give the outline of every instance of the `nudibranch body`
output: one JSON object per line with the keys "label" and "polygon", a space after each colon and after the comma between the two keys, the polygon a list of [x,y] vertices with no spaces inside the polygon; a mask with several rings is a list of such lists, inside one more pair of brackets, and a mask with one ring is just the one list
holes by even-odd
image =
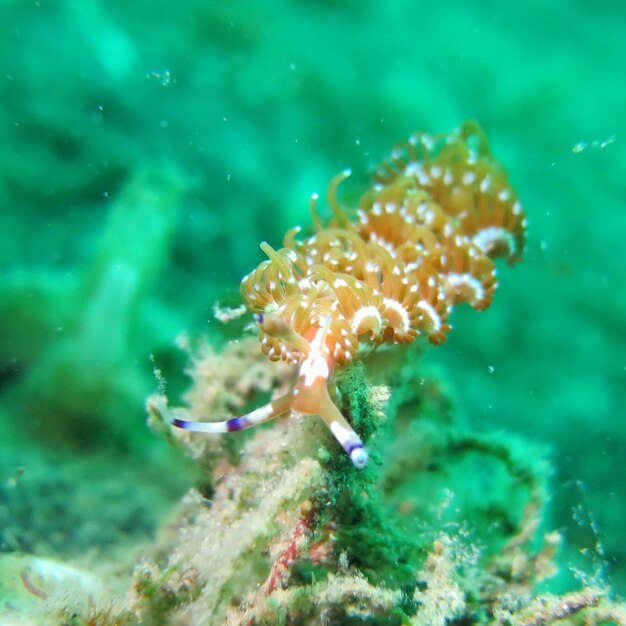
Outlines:
{"label": "nudibranch body", "polygon": [[350,173],[339,174],[329,184],[328,199],[333,217],[323,226],[315,208],[316,195],[310,202],[315,234],[298,240],[299,227],[286,232],[282,249],[276,250],[264,242],[260,245],[268,258],[242,280],[241,294],[249,309],[256,314],[262,351],[272,360],[282,360],[300,367],[297,383],[289,393],[246,415],[221,422],[193,422],[175,419],[173,425],[189,430],[215,433],[241,430],[294,410],[320,416],[357,467],[365,467],[368,457],[362,441],[334,403],[329,392],[333,371],[358,357],[360,346],[382,343],[407,343],[424,334],[433,345],[443,343],[451,326],[446,322],[455,304],[467,303],[479,311],[490,306],[497,283],[493,258],[504,257],[510,265],[522,259],[526,223],[524,213],[502,167],[491,156],[484,133],[476,123],[468,122],[449,135],[416,134],[392,152],[391,159],[382,163],[376,171],[375,181],[354,209],[342,207],[336,197],[337,187]]}

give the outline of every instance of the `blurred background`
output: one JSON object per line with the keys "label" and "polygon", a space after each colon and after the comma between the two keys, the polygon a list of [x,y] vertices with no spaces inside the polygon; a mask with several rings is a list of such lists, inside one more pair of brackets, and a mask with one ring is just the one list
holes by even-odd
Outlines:
{"label": "blurred background", "polygon": [[438,368],[454,400],[458,418],[476,430],[508,432],[544,446],[553,466],[551,519],[548,524],[566,535],[563,566],[604,574],[623,592],[626,579],[623,521],[626,514],[626,284],[626,176],[626,14],[619,0],[504,3],[488,1],[428,3],[408,0],[243,1],[0,0],[0,550],[97,560],[147,541],[192,480],[195,471],[145,426],[144,401],[157,387],[156,366],[175,399],[185,388],[185,353],[176,346],[176,337],[222,336],[212,315],[213,304],[238,305],[238,282],[262,257],[258,245],[263,239],[278,247],[288,227],[309,224],[308,197],[324,191],[329,177],[349,166],[355,175],[341,188],[346,200],[355,201],[377,162],[415,129],[446,133],[470,117],[485,126],[495,156],[505,164],[528,214],[529,234],[524,264],[500,272],[501,289],[487,313],[455,310],[449,342],[425,351],[425,366]]}

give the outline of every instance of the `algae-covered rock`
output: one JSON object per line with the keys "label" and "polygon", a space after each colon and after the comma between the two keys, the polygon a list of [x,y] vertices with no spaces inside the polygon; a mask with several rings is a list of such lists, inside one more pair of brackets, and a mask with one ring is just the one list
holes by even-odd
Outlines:
{"label": "algae-covered rock", "polygon": [[42,558],[32,555],[6,554],[0,556],[0,615],[2,626],[40,626],[44,624],[62,624],[62,613],[83,612],[108,598],[110,593],[104,582],[94,574],[58,560]]}
{"label": "algae-covered rock", "polygon": [[[623,623],[623,606],[610,603],[608,590],[597,581],[563,596],[542,593],[546,582],[557,574],[560,535],[547,527],[549,466],[541,451],[524,441],[499,434],[476,434],[454,425],[450,403],[434,380],[425,378],[414,355],[395,352],[396,368],[387,366],[388,386],[380,385],[386,377],[375,354],[367,364],[375,374],[377,385],[368,382],[367,367],[349,368],[339,382],[343,404],[366,435],[373,462],[363,471],[356,470],[316,417],[297,414],[239,440],[240,453],[233,456],[222,440],[180,431],[172,438],[207,469],[204,481],[185,500],[173,522],[157,543],[153,556],[136,568],[130,606],[141,624],[303,624],[409,624],[425,626],[452,624],[556,624],[565,618],[571,624]],[[221,353],[203,348],[190,371],[196,385],[188,396],[190,407],[176,410],[177,417],[225,410],[223,385],[238,367],[243,378],[256,358],[244,348],[248,340]],[[163,396],[149,400],[152,423],[158,431],[171,416]],[[258,386],[269,378],[259,370],[272,364],[255,364]],[[230,406],[234,412],[245,402],[246,393]],[[272,388],[279,391],[285,382],[275,377]],[[255,384],[244,385],[250,399],[254,396]],[[201,374],[213,370],[210,380]]]}

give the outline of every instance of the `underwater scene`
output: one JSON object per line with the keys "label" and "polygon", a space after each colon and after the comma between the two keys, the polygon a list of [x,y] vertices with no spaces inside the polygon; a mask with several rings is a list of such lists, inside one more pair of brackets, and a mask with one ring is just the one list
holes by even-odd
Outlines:
{"label": "underwater scene", "polygon": [[260,625],[513,626],[626,624],[626,254],[626,10],[619,0],[539,2],[367,0],[178,0],[0,0],[0,626],[167,626]]}

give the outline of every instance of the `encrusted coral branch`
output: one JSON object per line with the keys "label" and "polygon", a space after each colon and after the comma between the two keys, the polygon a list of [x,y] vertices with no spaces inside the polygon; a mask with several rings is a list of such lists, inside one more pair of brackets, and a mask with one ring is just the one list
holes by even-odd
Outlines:
{"label": "encrusted coral branch", "polygon": [[279,557],[275,560],[267,579],[262,587],[268,595],[272,594],[288,576],[289,568],[299,555],[301,548],[305,542],[309,529],[309,521],[305,514],[297,522],[292,531],[288,542]]}
{"label": "encrusted coral branch", "polygon": [[511,265],[522,257],[526,219],[502,167],[491,156],[484,133],[476,123],[468,122],[449,135],[417,134],[393,151],[391,159],[377,169],[376,182],[363,196],[357,208],[342,208],[337,198],[337,188],[350,172],[339,173],[329,184],[328,199],[333,215],[326,226],[316,213],[314,196],[310,204],[316,234],[298,241],[299,227],[287,232],[283,248],[276,250],[265,242],[260,245],[268,258],[242,280],[241,294],[248,307],[257,314],[262,350],[269,358],[299,365],[299,378],[291,392],[250,413],[217,424],[174,419],[173,425],[187,430],[216,433],[240,430],[267,421],[292,409],[321,417],[357,468],[365,466],[369,458],[362,441],[332,400],[328,389],[334,370],[357,358],[364,347],[374,344],[411,342],[422,333],[435,345],[444,342],[450,327],[446,320],[455,304],[467,303],[480,311],[490,306],[497,283],[493,258],[504,256]]}

